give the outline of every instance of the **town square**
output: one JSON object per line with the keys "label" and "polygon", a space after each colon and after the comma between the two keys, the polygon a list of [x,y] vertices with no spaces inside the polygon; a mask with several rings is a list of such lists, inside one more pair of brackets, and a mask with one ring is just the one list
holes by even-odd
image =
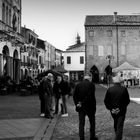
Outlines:
{"label": "town square", "polygon": [[139,0],[129,0],[126,2],[119,0],[94,1],[86,0],[77,1],[53,0],[40,1],[34,0],[0,0],[0,140],[140,140],[140,14],[138,5],[140,4]]}

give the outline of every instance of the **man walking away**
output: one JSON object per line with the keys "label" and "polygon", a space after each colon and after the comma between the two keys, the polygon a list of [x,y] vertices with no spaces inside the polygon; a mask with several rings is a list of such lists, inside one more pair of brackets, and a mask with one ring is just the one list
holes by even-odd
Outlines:
{"label": "man walking away", "polygon": [[73,97],[76,108],[77,113],[78,111],[79,119],[79,134],[80,140],[85,140],[84,132],[85,120],[86,115],[88,116],[90,124],[90,140],[97,140],[97,137],[95,137],[95,117],[96,107],[95,90],[95,85],[91,82],[92,80],[92,76],[90,75],[85,75],[83,81],[76,85]]}
{"label": "man walking away", "polygon": [[129,105],[130,100],[127,88],[123,86],[121,86],[121,80],[119,76],[114,76],[116,77],[113,77],[114,86],[109,88],[106,93],[104,101],[105,105],[108,110],[110,110],[112,116],[114,121],[115,138],[115,140],[122,140],[123,128],[124,124],[125,116],[127,109],[128,103]]}

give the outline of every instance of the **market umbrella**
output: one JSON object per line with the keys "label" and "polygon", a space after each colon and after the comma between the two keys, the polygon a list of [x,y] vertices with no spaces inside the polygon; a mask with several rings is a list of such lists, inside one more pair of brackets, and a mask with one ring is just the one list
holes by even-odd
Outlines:
{"label": "market umbrella", "polygon": [[124,63],[120,65],[120,66],[113,69],[112,68],[112,72],[117,72],[125,70],[140,70],[140,68],[136,67],[132,65],[127,62],[124,62]]}
{"label": "market umbrella", "polygon": [[50,73],[52,74],[56,77],[57,76],[62,76],[62,74],[53,70],[48,70],[44,72],[39,74],[38,73],[38,78],[41,77],[47,76],[49,72]]}
{"label": "market umbrella", "polygon": [[62,65],[59,65],[53,69],[53,71],[61,73],[66,73],[67,71],[67,69],[66,71]]}

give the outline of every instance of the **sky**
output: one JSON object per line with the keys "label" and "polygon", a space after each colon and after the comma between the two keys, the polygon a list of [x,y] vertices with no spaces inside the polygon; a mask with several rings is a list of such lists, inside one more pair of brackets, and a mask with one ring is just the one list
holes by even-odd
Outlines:
{"label": "sky", "polygon": [[79,34],[81,38],[81,42],[85,42],[85,31],[84,24],[86,16],[87,15],[113,15],[115,11],[116,12],[120,15],[131,15],[140,14],[140,0],[22,0],[22,26],[26,25],[26,27],[30,29],[35,31],[35,32],[39,37],[39,38],[48,42],[54,46],[55,47],[64,51],[68,48],[68,46],[74,45],[76,43],[76,39],[77,33]]}

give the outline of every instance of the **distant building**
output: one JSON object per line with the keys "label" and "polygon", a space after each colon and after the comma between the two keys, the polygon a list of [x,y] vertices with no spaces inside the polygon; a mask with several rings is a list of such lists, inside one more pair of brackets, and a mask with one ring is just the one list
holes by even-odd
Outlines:
{"label": "distant building", "polygon": [[27,76],[31,76],[33,78],[37,76],[38,72],[38,49],[36,47],[38,42],[37,41],[38,35],[33,31],[32,30],[25,27],[22,27],[22,28],[21,32],[24,38],[25,44],[24,43],[24,47],[21,48],[21,79],[26,77]]}
{"label": "distant building", "polygon": [[47,70],[48,68],[47,64],[46,63],[46,55],[47,51],[46,46],[46,42],[45,41],[38,38],[37,41],[37,46],[36,46],[38,50],[38,58],[37,62],[38,68],[38,74],[43,72]]}
{"label": "distant building", "polygon": [[126,61],[135,66],[140,67],[140,19],[140,15],[118,15],[115,11],[114,15],[96,15],[86,16],[85,23],[85,47],[86,45],[85,52],[86,57],[85,60],[86,60],[85,67],[85,71],[88,72],[90,71],[93,75],[94,79],[92,79],[96,82],[98,82],[103,75],[105,79],[107,76],[111,74],[111,70]]}
{"label": "distant building", "polygon": [[56,48],[55,51],[55,67],[56,67],[63,64],[62,59],[63,59],[63,55],[62,57],[63,51],[61,50]]}
{"label": "distant building", "polygon": [[23,46],[24,40],[21,34],[21,0],[0,0],[0,76],[7,75],[11,77],[11,79],[18,83],[20,79],[20,48]]}
{"label": "distant building", "polygon": [[81,36],[77,35],[77,40],[76,44],[69,46],[68,49],[67,48],[65,52],[64,50],[64,68],[68,71],[70,78],[71,79],[76,81],[84,79],[83,78],[85,66],[85,44],[83,41],[81,44],[80,37]]}
{"label": "distant building", "polygon": [[55,47],[54,46],[50,44],[50,69],[54,69],[55,67]]}

